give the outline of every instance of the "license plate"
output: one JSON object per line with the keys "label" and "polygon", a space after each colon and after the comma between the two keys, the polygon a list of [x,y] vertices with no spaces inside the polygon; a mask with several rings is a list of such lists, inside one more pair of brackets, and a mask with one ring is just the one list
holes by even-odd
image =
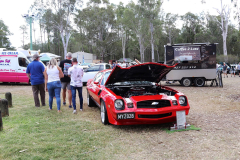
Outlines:
{"label": "license plate", "polygon": [[134,119],[135,117],[135,113],[119,113],[118,112],[117,117],[118,120],[123,119]]}

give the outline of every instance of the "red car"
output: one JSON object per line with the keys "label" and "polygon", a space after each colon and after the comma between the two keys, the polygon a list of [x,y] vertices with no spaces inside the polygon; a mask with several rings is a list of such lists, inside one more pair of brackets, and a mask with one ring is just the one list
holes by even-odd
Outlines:
{"label": "red car", "polygon": [[169,66],[162,64],[150,62],[132,66],[127,68],[122,68],[117,66],[112,70],[109,69],[98,72],[95,77],[87,81],[87,96],[88,106],[91,107],[96,105],[101,108],[101,120],[103,124],[123,125],[144,124],[154,124],[170,122],[176,122],[176,111],[184,111],[187,116],[190,108],[190,107],[186,96],[182,93],[168,87],[163,86],[159,83],[163,77],[176,66]]}

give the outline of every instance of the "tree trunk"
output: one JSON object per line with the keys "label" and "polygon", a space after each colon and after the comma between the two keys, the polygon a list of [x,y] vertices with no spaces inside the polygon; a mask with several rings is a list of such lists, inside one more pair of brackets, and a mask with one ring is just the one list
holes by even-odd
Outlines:
{"label": "tree trunk", "polygon": [[6,99],[1,99],[0,101],[0,105],[1,115],[2,117],[9,116],[8,104],[8,100]]}
{"label": "tree trunk", "polygon": [[2,121],[1,110],[0,111],[0,131],[4,130],[3,129],[3,125]]}
{"label": "tree trunk", "polygon": [[152,55],[152,62],[155,62],[154,49],[154,43],[153,32],[154,28],[153,27],[153,23],[150,23],[151,39],[151,47],[152,51],[151,49]]}
{"label": "tree trunk", "polygon": [[8,101],[8,107],[12,107],[12,94],[10,92],[6,92],[8,93],[5,93],[5,97]]}

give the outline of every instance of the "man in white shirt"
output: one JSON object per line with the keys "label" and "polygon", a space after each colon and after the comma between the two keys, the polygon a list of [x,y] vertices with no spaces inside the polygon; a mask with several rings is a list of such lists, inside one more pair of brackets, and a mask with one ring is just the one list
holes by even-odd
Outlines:
{"label": "man in white shirt", "polygon": [[122,68],[127,68],[127,65],[124,60],[123,63],[121,65]]}
{"label": "man in white shirt", "polygon": [[70,78],[71,76],[71,81],[70,83],[72,95],[72,100],[73,108],[74,108],[73,112],[74,114],[78,113],[76,111],[76,91],[77,89],[80,101],[80,111],[83,111],[83,105],[82,88],[83,84],[82,81],[83,73],[84,73],[82,68],[78,65],[78,62],[76,58],[73,58],[72,60],[72,64],[73,66],[68,69],[68,74]]}

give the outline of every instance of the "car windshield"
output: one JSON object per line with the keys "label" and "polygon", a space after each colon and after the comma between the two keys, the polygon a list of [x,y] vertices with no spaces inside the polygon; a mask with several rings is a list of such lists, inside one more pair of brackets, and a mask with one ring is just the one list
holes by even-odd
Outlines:
{"label": "car windshield", "polygon": [[145,85],[154,85],[155,83],[154,82],[146,81],[126,81],[124,82],[117,82],[113,84],[116,85],[140,85],[138,86]]}
{"label": "car windshield", "polygon": [[88,72],[99,71],[100,71],[100,67],[103,65],[97,65],[93,66],[87,69]]}
{"label": "car windshield", "polygon": [[81,66],[86,66],[90,65],[90,63],[82,63]]}

